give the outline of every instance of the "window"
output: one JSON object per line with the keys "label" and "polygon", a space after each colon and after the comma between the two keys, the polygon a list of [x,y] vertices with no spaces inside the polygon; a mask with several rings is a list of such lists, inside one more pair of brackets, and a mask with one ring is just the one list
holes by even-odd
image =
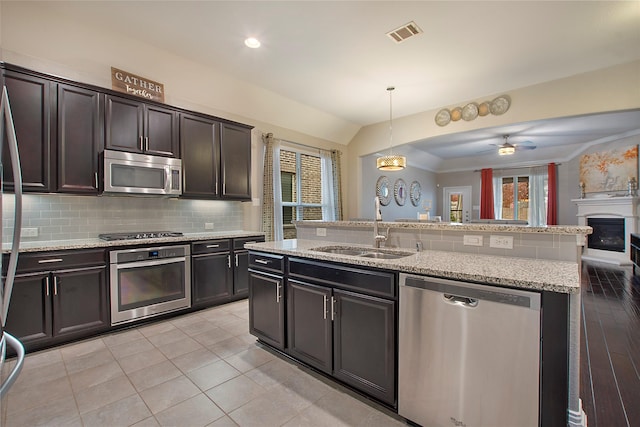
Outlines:
{"label": "window", "polygon": [[283,237],[287,239],[296,237],[296,229],[292,222],[299,220],[322,220],[322,194],[321,163],[320,156],[281,148],[280,155],[283,225]]}
{"label": "window", "polygon": [[504,219],[523,220],[528,220],[529,214],[529,176],[518,176],[514,177],[502,177],[502,197],[501,214],[500,218]]}

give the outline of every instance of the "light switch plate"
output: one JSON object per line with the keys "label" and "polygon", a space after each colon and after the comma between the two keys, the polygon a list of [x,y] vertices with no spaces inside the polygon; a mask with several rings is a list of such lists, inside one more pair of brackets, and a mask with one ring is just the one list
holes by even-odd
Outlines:
{"label": "light switch plate", "polygon": [[327,229],[325,228],[316,228],[316,235],[322,237],[326,237],[327,233]]}
{"label": "light switch plate", "polygon": [[206,223],[205,224],[205,229],[208,230],[213,230],[214,228],[214,223],[210,222]]}
{"label": "light switch plate", "polygon": [[463,245],[476,246],[483,246],[483,236],[479,235],[464,235],[463,238]]}

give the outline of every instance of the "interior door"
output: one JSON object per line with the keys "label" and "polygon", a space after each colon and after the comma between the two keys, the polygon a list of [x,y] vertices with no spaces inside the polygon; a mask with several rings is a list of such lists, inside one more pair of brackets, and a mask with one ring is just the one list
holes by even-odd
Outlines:
{"label": "interior door", "polygon": [[443,221],[447,222],[468,223],[471,219],[471,210],[472,206],[471,197],[472,193],[471,186],[463,186],[459,187],[445,187],[443,190],[444,197],[443,210]]}

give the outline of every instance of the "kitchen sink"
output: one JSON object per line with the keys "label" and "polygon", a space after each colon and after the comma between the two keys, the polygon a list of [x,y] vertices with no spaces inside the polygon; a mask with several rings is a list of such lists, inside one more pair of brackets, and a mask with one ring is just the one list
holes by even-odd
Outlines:
{"label": "kitchen sink", "polygon": [[361,248],[341,246],[329,246],[325,247],[310,248],[311,250],[325,253],[355,256],[366,258],[385,259],[397,259],[413,255],[413,253],[404,251],[397,251],[374,249]]}
{"label": "kitchen sink", "polygon": [[396,259],[406,257],[412,255],[412,253],[406,252],[389,252],[373,251],[369,251],[371,252],[366,252],[361,255],[361,257],[381,259]]}

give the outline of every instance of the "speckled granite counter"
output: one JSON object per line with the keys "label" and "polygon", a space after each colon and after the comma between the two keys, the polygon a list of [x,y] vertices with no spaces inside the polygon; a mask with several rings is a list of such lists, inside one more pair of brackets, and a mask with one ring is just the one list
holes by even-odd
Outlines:
{"label": "speckled granite counter", "polygon": [[[104,241],[97,238],[89,239],[80,239],[49,241],[21,241],[19,253],[78,249],[105,248],[148,244],[157,245],[159,244],[197,241],[215,239],[238,238],[255,236],[264,234],[259,232],[243,231],[220,231],[221,232],[185,233],[183,236],[162,238],[109,241]],[[3,244],[2,249],[4,254],[10,252],[10,244]]]}
{"label": "speckled granite counter", "polygon": [[[312,250],[312,248],[346,244],[326,241],[293,239],[289,240],[245,245],[250,249],[286,255],[371,267],[389,269],[407,273],[421,274],[461,280],[473,281],[496,285],[574,294],[580,292],[579,264],[574,262],[521,258],[427,250],[399,259],[376,259],[326,253]],[[354,246],[372,249],[370,246],[348,244]]]}
{"label": "speckled granite counter", "polygon": [[[488,232],[525,233],[560,234],[573,235],[587,235],[592,233],[592,228],[587,226],[569,225],[564,225],[537,227],[514,224],[469,223],[427,222],[416,221],[414,222],[390,222],[380,221],[378,226],[382,228],[401,229],[430,230],[461,231]],[[367,227],[369,228],[373,226],[373,221],[294,221],[295,227],[345,227],[350,228]]]}

